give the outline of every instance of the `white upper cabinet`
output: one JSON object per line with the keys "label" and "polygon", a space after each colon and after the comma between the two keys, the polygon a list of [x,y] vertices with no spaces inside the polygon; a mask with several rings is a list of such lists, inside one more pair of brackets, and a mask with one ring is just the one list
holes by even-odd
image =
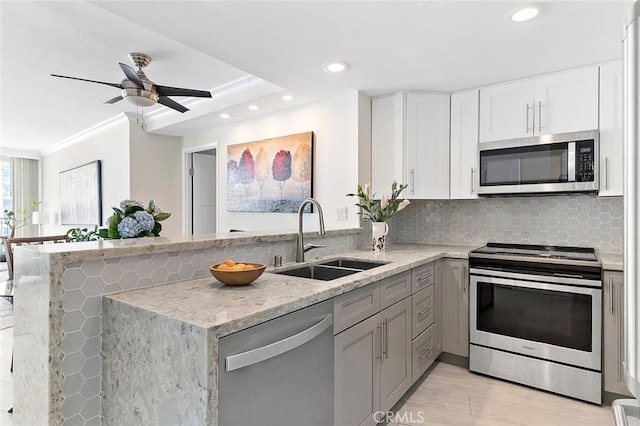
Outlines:
{"label": "white upper cabinet", "polygon": [[623,131],[622,126],[623,122],[622,115],[623,104],[622,71],[622,61],[616,61],[605,64],[600,67],[600,186],[599,196],[623,196]]}
{"label": "white upper cabinet", "polygon": [[[404,134],[404,94],[396,94],[389,96],[373,99],[372,104],[372,176],[371,189],[379,198],[384,192],[389,193],[394,180],[400,183],[407,183],[403,173],[404,161],[404,148],[403,144]],[[403,196],[408,195],[404,191]]]}
{"label": "white upper cabinet", "polygon": [[451,96],[451,118],[450,165],[450,199],[474,199],[478,197],[477,192],[478,133],[479,107],[479,94],[478,89],[474,90],[456,93]]}
{"label": "white upper cabinet", "polygon": [[527,80],[503,84],[480,90],[480,142],[520,138],[533,135],[533,97],[534,87],[533,80]]}
{"label": "white upper cabinet", "polygon": [[385,193],[390,194],[392,181],[410,185],[401,196],[416,199],[449,199],[449,120],[450,96],[438,94],[408,93],[402,93],[373,99],[372,104],[372,190],[378,197]]}
{"label": "white upper cabinet", "polygon": [[598,129],[598,66],[557,73],[481,89],[480,94],[480,142],[484,142],[560,133]]}
{"label": "white upper cabinet", "polygon": [[420,199],[449,199],[449,169],[450,95],[408,93],[406,97],[406,137],[408,197]]}
{"label": "white upper cabinet", "polygon": [[534,131],[535,135],[544,135],[598,129],[598,66],[543,76],[535,79]]}

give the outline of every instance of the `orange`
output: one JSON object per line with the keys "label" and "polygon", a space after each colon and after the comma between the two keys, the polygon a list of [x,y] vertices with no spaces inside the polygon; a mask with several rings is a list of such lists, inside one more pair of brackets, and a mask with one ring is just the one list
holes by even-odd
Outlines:
{"label": "orange", "polygon": [[254,268],[254,266],[249,264],[245,264],[244,270],[253,270]]}
{"label": "orange", "polygon": [[230,268],[230,270],[237,271],[242,271],[244,269],[244,265],[242,264],[236,264]]}
{"label": "orange", "polygon": [[229,266],[223,263],[223,264],[218,265],[215,269],[218,270],[229,270],[230,268]]}
{"label": "orange", "polygon": [[229,267],[232,267],[236,265],[236,262],[232,259],[228,259],[223,262],[223,263]]}

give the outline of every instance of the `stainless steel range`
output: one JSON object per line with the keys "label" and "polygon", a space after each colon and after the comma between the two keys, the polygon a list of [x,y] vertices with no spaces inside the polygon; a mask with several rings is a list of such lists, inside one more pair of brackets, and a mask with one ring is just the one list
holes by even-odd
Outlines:
{"label": "stainless steel range", "polygon": [[470,370],[599,404],[601,403],[601,340],[602,296],[601,263],[592,248],[544,246],[489,243],[488,245],[473,251],[469,255],[470,277]]}

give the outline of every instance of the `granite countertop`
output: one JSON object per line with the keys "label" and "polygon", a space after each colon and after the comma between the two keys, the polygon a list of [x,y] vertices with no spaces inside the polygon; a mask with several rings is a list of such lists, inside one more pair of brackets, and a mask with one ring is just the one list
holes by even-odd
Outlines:
{"label": "granite countertop", "polygon": [[601,261],[603,270],[618,271],[623,271],[623,262],[624,258],[623,253],[605,253],[598,251],[597,254]]}
{"label": "granite countertop", "polygon": [[[223,285],[212,277],[203,278],[109,295],[105,298],[174,319],[188,324],[206,329],[220,337],[283,315],[388,277],[444,257],[466,259],[468,252],[478,246],[425,245],[415,244],[394,244],[384,253],[377,254],[367,251],[354,251],[308,260],[309,263],[343,257],[383,261],[389,264],[330,281],[322,281],[275,274],[272,267],[268,268],[262,276],[248,286],[231,287]],[[277,270],[289,268],[297,264],[287,264]]]}

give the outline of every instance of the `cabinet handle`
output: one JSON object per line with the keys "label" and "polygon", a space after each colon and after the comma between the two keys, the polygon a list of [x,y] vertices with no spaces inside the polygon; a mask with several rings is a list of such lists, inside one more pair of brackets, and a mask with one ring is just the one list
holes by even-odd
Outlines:
{"label": "cabinet handle", "polygon": [[428,356],[432,351],[433,350],[433,346],[429,348],[424,354],[419,356],[419,360],[421,360]]}
{"label": "cabinet handle", "polygon": [[388,319],[385,319],[383,323],[384,337],[385,335],[384,342],[384,352],[385,358],[389,359],[388,352]]}
{"label": "cabinet handle", "polygon": [[419,278],[418,279],[419,282],[423,281],[429,278],[431,278],[432,275],[430,274],[428,275],[426,275]]}
{"label": "cabinet handle", "polygon": [[531,107],[528,102],[526,105],[526,133],[529,133],[529,112],[531,108]]}
{"label": "cabinet handle", "polygon": [[605,171],[604,175],[605,179],[605,189],[607,190],[609,189],[608,180],[608,174],[609,176],[608,169],[608,157],[605,157],[605,162],[604,167],[605,165]]}
{"label": "cabinet handle", "polygon": [[413,167],[410,171],[411,177],[411,193],[414,194],[415,190],[415,170]]}
{"label": "cabinet handle", "polygon": [[426,309],[418,313],[418,315],[419,317],[425,314],[431,310],[433,308],[431,307],[427,307]]}
{"label": "cabinet handle", "polygon": [[462,289],[463,293],[466,293],[466,281],[467,283],[466,275],[467,277],[466,269],[466,265],[463,265],[463,274],[462,278],[463,280]]}
{"label": "cabinet handle", "polygon": [[539,112],[538,116],[539,132],[541,132],[543,127],[542,124],[542,102],[540,101],[538,102],[539,106]]}
{"label": "cabinet handle", "polygon": [[382,360],[383,356],[383,344],[382,327],[381,325],[377,325],[376,328],[377,335],[379,336],[379,355],[378,355],[375,357]]}
{"label": "cabinet handle", "polygon": [[609,311],[612,315],[614,311],[614,292],[613,281],[612,277],[608,277],[609,295]]}
{"label": "cabinet handle", "polygon": [[475,169],[472,166],[471,171],[471,194],[474,194],[475,187],[474,189],[475,178],[474,180]]}

